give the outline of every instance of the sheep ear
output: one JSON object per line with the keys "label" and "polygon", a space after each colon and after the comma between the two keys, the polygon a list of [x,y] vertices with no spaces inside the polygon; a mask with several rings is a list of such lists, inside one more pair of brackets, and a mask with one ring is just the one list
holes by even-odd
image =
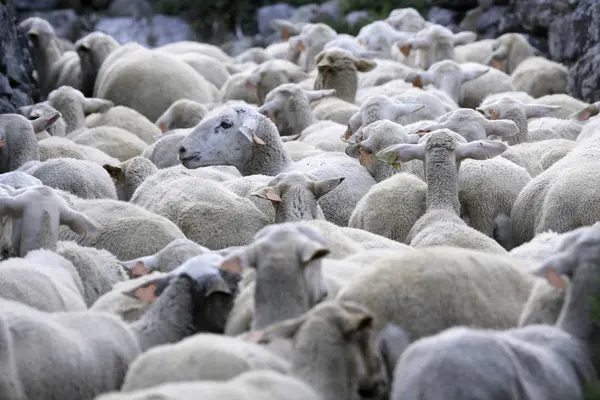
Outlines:
{"label": "sheep ear", "polygon": [[83,213],[65,207],[61,207],[59,220],[61,225],[66,225],[74,232],[80,235],[85,235],[85,237],[97,237],[102,231],[103,227],[97,222]]}
{"label": "sheep ear", "polygon": [[501,142],[486,140],[480,140],[467,143],[458,143],[456,150],[456,154],[459,159],[469,158],[479,160],[486,160],[497,156],[503,153],[507,149],[507,145]]}
{"label": "sheep ear", "polygon": [[342,317],[342,321],[341,328],[344,335],[348,336],[373,326],[373,315],[365,313],[354,312],[352,313],[347,313]]}
{"label": "sheep ear", "polygon": [[566,289],[568,285],[567,282],[561,275],[565,275],[560,272],[560,269],[553,266],[551,264],[545,263],[537,270],[534,274],[547,280],[547,282],[551,285],[562,289]]}
{"label": "sheep ear", "polygon": [[155,255],[147,256],[127,261],[121,262],[123,266],[129,273],[130,277],[134,278],[149,274],[157,267],[158,261]]}
{"label": "sheep ear", "polygon": [[112,178],[117,179],[120,175],[123,172],[121,167],[108,164],[104,164],[103,167],[109,174]]}
{"label": "sheep ear", "polygon": [[301,134],[296,134],[294,135],[282,136],[281,138],[282,142],[286,143],[287,142],[295,141],[301,137]]}
{"label": "sheep ear", "polygon": [[252,249],[246,247],[242,247],[233,251],[225,256],[221,263],[220,268],[236,274],[242,274],[244,270],[252,267],[253,263],[253,254]]}
{"label": "sheep ear", "polygon": [[264,188],[263,188],[256,191],[250,194],[250,195],[268,200],[277,203],[281,202],[280,192],[278,188],[275,186],[269,186]]}
{"label": "sheep ear", "polygon": [[277,338],[291,339],[295,336],[302,325],[303,325],[308,316],[304,315],[297,318],[290,319],[286,320],[273,324],[267,328],[263,330],[261,335],[256,335],[257,343],[261,343],[266,344]]}
{"label": "sheep ear", "polygon": [[377,153],[376,157],[380,160],[384,161],[390,165],[396,166],[401,162],[406,162],[417,159],[424,160],[426,152],[426,145],[424,142],[419,144],[402,144],[394,145],[384,149]]}
{"label": "sheep ear", "polygon": [[250,141],[255,143],[263,145],[265,144],[263,140],[256,136],[256,131],[258,127],[258,118],[251,116],[247,116],[249,117],[244,118],[242,125],[239,129],[242,134]]}
{"label": "sheep ear", "polygon": [[280,36],[283,41],[288,40],[292,36],[299,35],[300,31],[294,24],[286,20],[282,19],[274,19],[271,23],[274,29],[280,32]]}
{"label": "sheep ear", "polygon": [[499,137],[508,137],[513,136],[519,133],[519,129],[515,122],[510,120],[490,120],[484,119],[484,125],[486,133],[486,136],[495,135]]}
{"label": "sheep ear", "polygon": [[462,78],[462,82],[464,83],[475,79],[487,73],[491,69],[487,68],[483,69],[478,69],[461,66]]}
{"label": "sheep ear", "polygon": [[464,32],[460,32],[453,35],[452,40],[454,46],[468,44],[473,42],[477,39],[477,35],[475,32],[467,31],[462,31]]}
{"label": "sheep ear", "polygon": [[26,106],[23,106],[19,108],[19,113],[24,116],[29,117],[33,109],[34,105],[30,105]]}
{"label": "sheep ear", "polygon": [[34,120],[29,120],[33,127],[33,129],[36,134],[42,132],[56,123],[62,116],[60,112],[57,111],[52,113],[42,116]]}
{"label": "sheep ear", "polygon": [[360,156],[360,144],[352,144],[354,145],[347,146],[345,150],[345,153],[349,156],[353,158],[357,158],[357,160]]}
{"label": "sheep ear", "polygon": [[21,218],[23,213],[24,205],[25,207],[24,201],[11,197],[0,197],[0,216],[9,215],[14,218]]}
{"label": "sheep ear", "polygon": [[99,113],[103,113],[107,111],[111,108],[114,107],[114,103],[112,101],[99,98],[86,98],[83,103],[83,109],[86,114]]}
{"label": "sheep ear", "polygon": [[340,177],[336,178],[333,178],[316,181],[312,183],[312,191],[315,196],[317,200],[328,193],[333,190],[341,184],[345,179],[345,177]]}
{"label": "sheep ear", "polygon": [[[166,122],[162,121],[158,124],[158,126],[162,133],[164,133],[168,131],[169,130],[167,125]],[[153,138],[157,139],[157,137],[156,136]],[[157,135],[157,136],[161,136],[159,135]]]}
{"label": "sheep ear", "polygon": [[422,104],[406,103],[403,104],[399,103],[393,106],[394,110],[394,113],[396,118],[400,118],[404,116],[409,115],[425,107],[426,106]]}
{"label": "sheep ear", "polygon": [[368,59],[362,58],[361,58],[354,61],[354,64],[356,68],[359,72],[368,72],[372,70],[377,67],[377,63]]}
{"label": "sheep ear", "polygon": [[168,285],[172,277],[170,276],[166,276],[145,282],[134,288],[133,289],[122,292],[125,295],[139,300],[150,304],[154,303],[159,296],[164,290]]}
{"label": "sheep ear", "polygon": [[336,91],[335,89],[325,89],[321,90],[304,90],[304,94],[305,94],[309,102],[313,102],[333,95],[337,92]]}
{"label": "sheep ear", "polygon": [[215,293],[232,294],[231,290],[227,283],[220,274],[219,274],[217,279],[213,280],[210,285],[207,289],[205,293],[205,297],[209,297],[211,295]]}
{"label": "sheep ear", "polygon": [[281,109],[279,102],[275,100],[271,100],[271,101],[265,103],[261,106],[258,108],[258,112],[263,115],[264,115],[270,119],[272,119],[277,112],[282,110]]}
{"label": "sheep ear", "polygon": [[572,114],[567,118],[572,119],[574,119],[580,121],[586,121],[593,116],[597,115],[600,111],[598,107],[600,103],[594,103],[584,108],[580,111]]}
{"label": "sheep ear", "polygon": [[554,106],[538,104],[524,104],[524,108],[525,114],[527,118],[538,118],[547,115],[553,111],[561,109],[561,106]]}

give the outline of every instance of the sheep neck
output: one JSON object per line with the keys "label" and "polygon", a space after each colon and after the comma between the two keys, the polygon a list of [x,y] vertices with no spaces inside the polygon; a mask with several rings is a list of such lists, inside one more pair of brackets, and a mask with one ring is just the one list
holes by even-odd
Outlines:
{"label": "sheep neck", "polygon": [[142,351],[161,344],[174,343],[182,339],[195,333],[193,318],[194,305],[192,292],[193,288],[193,282],[188,278],[173,278],[164,291],[158,298],[144,316],[139,320],[130,325],[136,335],[139,344]]}
{"label": "sheep neck", "polygon": [[598,338],[598,334],[593,316],[593,305],[600,295],[600,291],[598,288],[600,278],[594,265],[587,263],[579,266],[576,274],[573,278],[568,288],[564,305],[556,325],[559,328],[573,336],[588,344],[595,344]]}
{"label": "sheep neck", "polygon": [[240,171],[243,176],[257,175],[260,174],[270,176],[274,176],[291,166],[293,162],[283,146],[283,142],[275,126],[271,122],[262,121],[258,129],[259,132],[265,132],[258,135],[265,143],[261,144],[253,143],[252,151],[249,159],[244,164]]}
{"label": "sheep neck", "polygon": [[461,82],[453,76],[443,76],[440,80],[438,88],[443,91],[451,97],[453,101],[454,101],[458,104],[460,99],[461,89]]}
{"label": "sheep neck", "polygon": [[287,103],[286,121],[292,130],[291,134],[299,134],[310,125],[317,123],[317,120],[314,115],[307,99],[299,96],[291,96]]}
{"label": "sheep neck", "polygon": [[278,205],[275,211],[275,223],[291,222],[296,221],[308,220],[325,219],[316,199],[306,188],[288,188],[283,195],[282,200]]}
{"label": "sheep neck", "polygon": [[358,84],[357,72],[353,69],[337,70],[336,69],[323,73],[319,72],[315,81],[314,87],[316,90],[331,89],[335,89],[336,91],[335,96],[350,103],[354,104],[356,96]]}
{"label": "sheep neck", "polygon": [[52,67],[61,57],[61,52],[59,48],[57,40],[51,40],[49,44],[42,49],[33,53],[33,58],[41,88],[42,94],[41,92],[42,97],[46,97],[50,90],[51,81],[49,83],[52,73]]}
{"label": "sheep neck", "polygon": [[51,104],[55,109],[61,113],[66,125],[65,133],[70,133],[81,128],[85,127],[85,116],[82,109],[82,106],[73,99],[66,97],[58,96],[53,99]]}
{"label": "sheep neck", "polygon": [[452,211],[458,216],[460,212],[460,206],[458,192],[458,173],[459,167],[453,154],[442,154],[447,150],[436,150],[427,152],[425,163],[425,175],[427,186],[427,211],[436,210],[445,210]]}
{"label": "sheep neck", "polygon": [[509,145],[513,145],[529,141],[528,140],[528,122],[524,112],[517,107],[514,107],[509,109],[503,113],[502,118],[513,121],[517,126],[519,130],[518,134],[507,138],[507,142]]}

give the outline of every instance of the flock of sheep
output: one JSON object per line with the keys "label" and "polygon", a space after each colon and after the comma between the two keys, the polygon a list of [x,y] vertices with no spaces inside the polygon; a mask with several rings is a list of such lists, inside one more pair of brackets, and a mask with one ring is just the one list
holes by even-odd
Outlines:
{"label": "flock of sheep", "polygon": [[234,58],[208,43],[178,42],[150,50],[135,43],[121,45],[104,33],[94,31],[73,44],[56,36],[53,27],[41,18],[29,18],[19,25],[28,38],[43,101],[0,116],[0,383],[2,400],[156,400],[230,399],[355,400],[582,399],[587,382],[596,378],[594,352],[599,327],[592,318],[593,296],[600,293],[600,130],[599,103],[588,104],[566,95],[567,68],[544,58],[519,34],[508,33],[495,40],[477,40],[473,32],[456,33],[424,20],[414,9],[404,8],[364,27],[356,37],[337,33],[326,24],[272,22],[283,40],[266,48],[253,48]]}

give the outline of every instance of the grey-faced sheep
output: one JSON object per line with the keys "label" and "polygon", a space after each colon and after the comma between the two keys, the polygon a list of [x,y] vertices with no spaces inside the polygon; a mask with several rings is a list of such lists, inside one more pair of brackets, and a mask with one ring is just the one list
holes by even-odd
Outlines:
{"label": "grey-faced sheep", "polygon": [[[540,398],[583,398],[586,384],[596,376],[592,354],[598,329],[592,318],[593,300],[598,294],[597,281],[598,265],[599,231],[597,227],[580,231],[572,244],[542,264],[534,274],[546,279],[551,285],[567,289],[569,293],[555,326],[535,325],[504,331],[479,330],[461,327],[453,328],[434,336],[422,339],[408,347],[402,355],[396,368],[392,394],[392,399],[417,399],[425,397],[435,399],[463,399],[465,391],[481,398],[496,396],[521,399]],[[476,358],[455,357],[468,349],[475,350]],[[443,384],[433,386],[429,384],[432,378]],[[568,287],[563,275],[567,276],[570,283]],[[494,371],[493,376],[488,375],[488,371]],[[462,371],[458,375],[451,371]]]}
{"label": "grey-faced sheep", "polygon": [[319,202],[327,219],[346,227],[352,210],[358,201],[374,183],[373,178],[355,161],[349,158],[343,153],[331,153],[306,158],[294,163],[285,152],[282,141],[274,124],[251,107],[235,106],[222,111],[218,116],[203,121],[182,142],[179,151],[179,157],[183,165],[188,168],[195,168],[212,165],[234,165],[243,176],[258,174],[274,176],[282,172],[309,172],[317,179],[326,179],[334,177],[346,177],[345,181],[335,190],[322,197]]}
{"label": "grey-faced sheep", "polygon": [[482,160],[494,157],[506,150],[507,146],[501,143],[483,140],[465,143],[463,138],[449,130],[441,129],[427,134],[421,138],[419,144],[402,144],[390,147],[379,152],[377,157],[390,163],[404,162],[419,159],[425,162],[425,174],[427,185],[427,205],[426,212],[413,226],[407,237],[407,241],[414,247],[443,246],[452,246],[476,249],[498,253],[505,253],[504,249],[492,239],[470,227],[460,217],[460,210],[458,180],[458,175],[461,161],[467,158]]}
{"label": "grey-faced sheep", "polygon": [[[59,398],[93,398],[98,394],[120,388],[129,364],[142,352],[153,346],[175,342],[198,332],[222,332],[224,320],[236,295],[239,276],[212,266],[220,256],[211,254],[206,258],[174,271],[170,274],[134,289],[129,295],[142,298],[153,304],[148,311],[140,320],[128,325],[116,316],[100,312],[44,313],[9,300],[2,300],[2,333],[7,350],[3,353],[5,372],[0,383],[3,395],[8,399],[19,399],[29,395],[36,398],[47,396]],[[28,352],[22,350],[29,348],[43,349],[43,351]]]}

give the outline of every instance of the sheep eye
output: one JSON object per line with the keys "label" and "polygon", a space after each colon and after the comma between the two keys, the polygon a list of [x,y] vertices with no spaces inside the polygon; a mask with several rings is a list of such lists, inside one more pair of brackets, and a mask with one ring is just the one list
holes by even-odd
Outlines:
{"label": "sheep eye", "polygon": [[220,125],[220,127],[224,129],[228,129],[232,127],[232,124],[227,121],[222,121]]}

